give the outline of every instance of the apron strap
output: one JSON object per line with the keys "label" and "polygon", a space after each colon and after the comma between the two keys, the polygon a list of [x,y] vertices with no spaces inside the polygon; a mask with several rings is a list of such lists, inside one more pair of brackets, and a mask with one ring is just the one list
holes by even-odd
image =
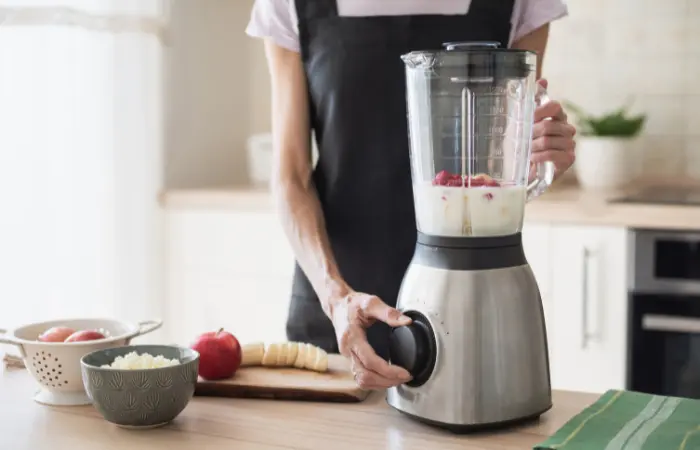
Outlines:
{"label": "apron strap", "polygon": [[[295,6],[297,11],[297,15],[300,21],[317,19],[321,18],[338,17],[337,0],[291,0],[295,2]],[[386,1],[384,0],[375,0],[378,1]]]}

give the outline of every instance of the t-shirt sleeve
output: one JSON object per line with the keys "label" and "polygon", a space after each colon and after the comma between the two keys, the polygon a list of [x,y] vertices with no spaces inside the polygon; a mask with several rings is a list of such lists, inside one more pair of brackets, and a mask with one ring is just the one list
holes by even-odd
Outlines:
{"label": "t-shirt sleeve", "polygon": [[551,22],[568,15],[568,9],[564,0],[520,0],[516,2],[516,6],[512,23],[513,31],[511,35],[511,43],[516,41],[537,29]]}
{"label": "t-shirt sleeve", "polygon": [[300,48],[298,31],[296,22],[296,18],[293,13],[293,5],[290,5],[290,0],[255,0],[250,19],[246,29],[246,34],[252,37],[263,38],[268,38],[280,46],[293,51],[299,52]]}

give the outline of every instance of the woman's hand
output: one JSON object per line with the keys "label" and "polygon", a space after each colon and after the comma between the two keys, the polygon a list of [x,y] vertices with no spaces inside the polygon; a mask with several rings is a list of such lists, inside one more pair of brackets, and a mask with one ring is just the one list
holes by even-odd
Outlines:
{"label": "woman's hand", "polygon": [[365,330],[377,320],[381,321],[393,327],[411,324],[411,319],[403,315],[396,309],[389,306],[376,296],[363,293],[353,292],[333,303],[332,319],[341,353],[352,360],[352,370],[355,380],[362,389],[381,389],[399,385],[410,380],[411,376],[405,369],[392,365],[376,354],[368,342]]}
{"label": "woman's hand", "polygon": [[[536,108],[534,115],[534,122],[531,163],[535,164],[551,160],[555,166],[555,178],[569,169],[575,160],[575,142],[573,138],[576,133],[575,127],[568,123],[568,118],[560,103],[556,101],[550,101]],[[547,80],[542,79],[537,82],[545,88],[547,88]]]}

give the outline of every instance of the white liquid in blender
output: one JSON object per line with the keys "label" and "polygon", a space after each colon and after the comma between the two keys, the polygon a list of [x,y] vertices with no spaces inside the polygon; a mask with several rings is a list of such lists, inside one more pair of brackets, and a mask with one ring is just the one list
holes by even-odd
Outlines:
{"label": "white liquid in blender", "polygon": [[415,206],[418,229],[424,234],[443,236],[497,236],[513,234],[521,230],[526,198],[526,188],[521,186],[492,186],[466,187],[434,185],[431,181],[414,185]]}

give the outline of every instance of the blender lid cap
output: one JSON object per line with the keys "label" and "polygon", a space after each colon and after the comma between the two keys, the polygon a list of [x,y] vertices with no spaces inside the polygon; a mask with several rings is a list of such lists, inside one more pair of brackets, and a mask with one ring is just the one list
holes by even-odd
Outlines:
{"label": "blender lid cap", "polygon": [[450,77],[464,79],[482,77],[500,79],[525,78],[536,70],[536,52],[525,50],[500,47],[500,43],[493,41],[455,41],[442,43],[442,49],[424,50],[415,50],[400,56],[407,68],[423,70],[431,70],[440,76],[440,71],[459,72],[459,74],[451,74]]}
{"label": "blender lid cap", "polygon": [[500,42],[494,41],[484,41],[482,42],[478,41],[474,42],[470,41],[459,41],[455,42],[448,42],[441,44],[447,51],[451,51],[463,49],[467,49],[467,50],[481,47],[482,48],[489,48],[498,49],[500,45]]}
{"label": "blender lid cap", "polygon": [[503,52],[521,54],[531,54],[536,55],[536,53],[530,50],[518,49],[514,49],[505,47],[501,47],[501,43],[497,41],[452,41],[443,43],[442,46],[445,50],[438,50],[437,53],[444,52],[485,52],[483,51],[492,52]]}

